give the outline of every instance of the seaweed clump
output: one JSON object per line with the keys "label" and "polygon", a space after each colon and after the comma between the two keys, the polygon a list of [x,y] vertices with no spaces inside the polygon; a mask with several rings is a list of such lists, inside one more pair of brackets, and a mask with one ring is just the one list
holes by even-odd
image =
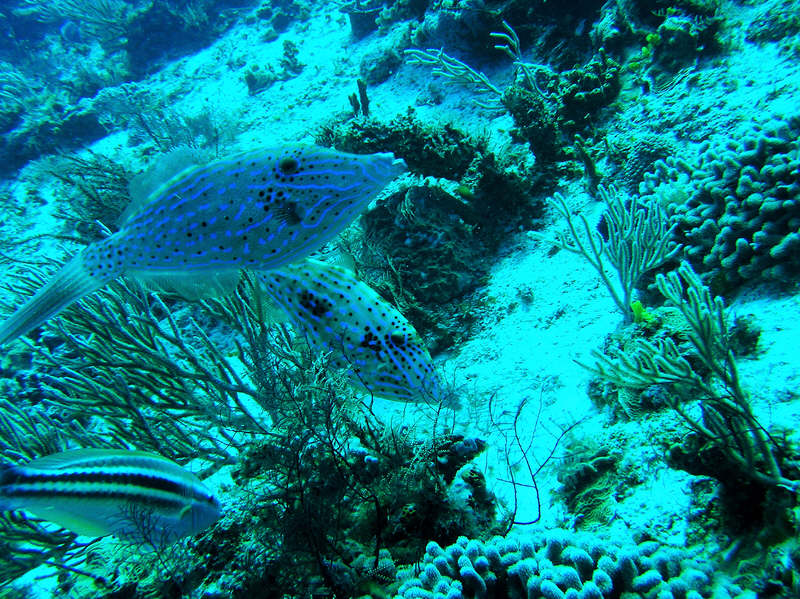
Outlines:
{"label": "seaweed clump", "polygon": [[[289,403],[280,426],[268,437],[248,450],[233,475],[242,492],[241,514],[231,513],[195,550],[208,558],[209,573],[204,584],[224,584],[231,597],[250,597],[257,588],[263,597],[299,596],[309,591],[337,596],[355,596],[394,582],[397,565],[413,563],[429,538],[454,540],[461,534],[486,534],[496,525],[494,496],[487,489],[482,473],[469,462],[486,447],[481,440],[443,433],[423,440],[413,435],[411,430],[383,424],[361,407],[339,407],[340,396],[335,386],[320,386],[300,404]],[[237,572],[235,580],[225,572]]]}
{"label": "seaweed clump", "polygon": [[593,121],[598,112],[616,99],[621,89],[620,74],[620,65],[601,49],[598,54],[585,64],[556,74],[545,67],[538,67],[534,70],[534,64],[523,70],[525,77],[505,90],[502,97],[502,103],[513,117],[516,128],[514,132],[520,139],[528,142],[537,159],[546,167],[569,158],[570,139],[577,133],[583,132]]}

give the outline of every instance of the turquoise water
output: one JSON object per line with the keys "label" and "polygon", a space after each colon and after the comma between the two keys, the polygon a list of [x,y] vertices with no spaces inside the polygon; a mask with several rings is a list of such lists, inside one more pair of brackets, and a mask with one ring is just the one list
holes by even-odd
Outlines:
{"label": "turquoise water", "polygon": [[0,597],[150,597],[657,598],[800,597],[798,383],[800,236],[800,9],[792,1],[667,0],[561,3],[539,0],[359,0],[351,2],[168,0],[13,0],[0,5],[0,244],[0,357]]}

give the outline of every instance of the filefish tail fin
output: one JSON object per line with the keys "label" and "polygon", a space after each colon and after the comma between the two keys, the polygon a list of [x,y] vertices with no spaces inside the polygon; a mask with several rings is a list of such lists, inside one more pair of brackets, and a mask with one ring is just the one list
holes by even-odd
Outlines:
{"label": "filefish tail fin", "polygon": [[111,268],[101,269],[89,267],[87,263],[98,262],[86,251],[99,249],[91,246],[68,262],[40,289],[4,321],[0,325],[0,345],[10,342],[37,327],[75,301],[100,288],[120,274]]}

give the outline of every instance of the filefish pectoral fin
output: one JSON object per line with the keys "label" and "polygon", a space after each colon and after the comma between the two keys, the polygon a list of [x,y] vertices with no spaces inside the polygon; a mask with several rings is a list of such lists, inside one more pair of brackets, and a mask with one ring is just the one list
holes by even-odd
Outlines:
{"label": "filefish pectoral fin", "polygon": [[276,214],[279,220],[289,226],[295,226],[301,223],[303,219],[298,212],[298,207],[295,203],[287,202],[276,209]]}

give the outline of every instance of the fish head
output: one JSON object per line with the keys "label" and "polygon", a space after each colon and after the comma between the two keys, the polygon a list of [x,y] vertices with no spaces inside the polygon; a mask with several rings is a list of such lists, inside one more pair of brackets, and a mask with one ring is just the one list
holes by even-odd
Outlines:
{"label": "fish head", "polygon": [[354,154],[316,146],[299,146],[271,154],[272,164],[265,165],[269,172],[263,178],[270,183],[263,196],[282,213],[288,225],[302,223],[307,228],[331,221],[351,220],[392,180],[407,171],[406,163],[390,153]]}
{"label": "fish head", "polygon": [[404,161],[388,152],[367,154],[356,154],[318,146],[296,146],[274,153],[273,173],[277,181],[311,185],[324,188],[328,186],[347,185],[356,180],[365,187],[361,190],[367,193],[380,191],[387,183],[408,170]]}

